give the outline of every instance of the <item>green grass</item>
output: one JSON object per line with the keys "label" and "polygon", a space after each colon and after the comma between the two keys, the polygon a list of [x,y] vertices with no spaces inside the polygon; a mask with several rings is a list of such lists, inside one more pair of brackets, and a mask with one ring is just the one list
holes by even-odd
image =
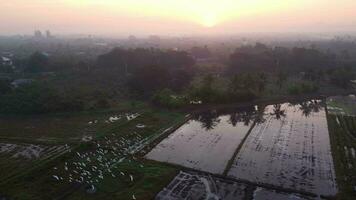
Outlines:
{"label": "green grass", "polygon": [[[346,132],[350,130],[350,120],[349,117],[338,115],[328,114],[327,118],[328,122],[332,152],[336,173],[339,192],[336,199],[345,200],[353,200],[356,195],[356,191],[352,188],[356,186],[356,160],[353,156],[350,150],[352,147],[356,152],[356,140]],[[356,123],[355,116],[352,120],[352,126],[355,127]],[[345,119],[349,121],[349,122],[345,122]],[[355,129],[352,130],[355,131]]]}

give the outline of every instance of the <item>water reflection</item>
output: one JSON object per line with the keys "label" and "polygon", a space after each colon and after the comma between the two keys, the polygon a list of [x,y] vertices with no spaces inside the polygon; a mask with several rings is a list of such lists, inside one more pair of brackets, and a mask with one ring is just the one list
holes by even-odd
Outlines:
{"label": "water reflection", "polygon": [[253,122],[262,123],[265,121],[264,116],[265,106],[249,106],[247,107],[230,109],[211,110],[203,112],[193,114],[193,120],[200,121],[201,125],[205,130],[209,130],[213,129],[219,124],[221,120],[220,116],[229,116],[228,123],[235,127],[236,127],[238,123],[242,123],[246,126],[250,126]]}
{"label": "water reflection", "polygon": [[305,117],[309,117],[311,113],[318,113],[325,105],[325,101],[317,100],[310,100],[312,101],[308,101],[300,103],[300,109]]}
{"label": "water reflection", "polygon": [[257,112],[256,108],[253,106],[242,109],[240,109],[230,112],[229,115],[230,116],[229,123],[231,123],[234,127],[238,124],[236,123],[242,122],[245,126],[249,126],[254,120],[253,119]]}
{"label": "water reflection", "polygon": [[286,114],[285,109],[282,109],[282,104],[274,104],[273,107],[273,112],[271,113],[272,117],[273,115],[275,119],[280,120],[281,118],[285,118],[286,116]]}
{"label": "water reflection", "polygon": [[[193,120],[200,121],[202,129],[209,130],[214,129],[221,121],[220,116],[229,116],[228,123],[235,127],[238,123],[242,123],[246,126],[250,126],[254,122],[258,124],[266,121],[265,117],[268,115],[273,117],[278,120],[282,120],[287,117],[286,106],[294,107],[299,110],[300,110],[303,116],[308,117],[313,113],[319,112],[325,105],[325,101],[321,100],[309,100],[311,101],[298,102],[294,102],[286,104],[275,104],[266,106],[264,105],[259,105],[249,106],[241,108],[232,108],[216,110],[210,110],[198,113],[193,114]],[[265,110],[269,110],[268,112]]]}
{"label": "water reflection", "polygon": [[220,122],[222,120],[218,117],[222,114],[218,114],[216,110],[211,110],[213,111],[206,111],[198,114],[194,114],[193,117],[193,119],[200,122],[203,129],[208,130],[210,130],[217,126]]}

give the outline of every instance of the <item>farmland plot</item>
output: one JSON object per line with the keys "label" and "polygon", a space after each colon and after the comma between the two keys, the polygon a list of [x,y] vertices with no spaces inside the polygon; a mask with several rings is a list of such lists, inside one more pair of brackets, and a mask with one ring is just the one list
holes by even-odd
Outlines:
{"label": "farmland plot", "polygon": [[[282,104],[280,109],[284,114],[280,119],[272,114],[275,107],[269,105],[266,109],[265,122],[256,125],[252,130],[234,161],[233,165],[228,173],[228,176],[249,181],[258,183],[275,185],[280,187],[310,192],[323,195],[335,195],[337,192],[335,177],[334,167],[331,153],[326,116],[323,108],[314,109],[315,112],[306,111],[302,106],[294,106],[287,104]],[[304,106],[309,106],[305,103]]]}
{"label": "farmland plot", "polygon": [[[228,162],[233,155],[237,147],[248,131],[250,126],[246,125],[241,122],[231,123],[228,115],[218,117],[211,122],[207,123],[203,123],[197,120],[190,120],[178,129],[159,144],[149,153],[145,156],[149,159],[181,165],[183,166],[213,173],[223,173],[224,170]],[[210,126],[214,124],[212,128]]]}

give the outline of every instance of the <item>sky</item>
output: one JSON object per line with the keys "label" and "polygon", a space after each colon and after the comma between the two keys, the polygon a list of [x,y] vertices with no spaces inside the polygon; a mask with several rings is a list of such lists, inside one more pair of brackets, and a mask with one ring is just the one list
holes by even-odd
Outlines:
{"label": "sky", "polygon": [[254,32],[356,32],[356,0],[0,0],[0,35],[17,34],[32,34],[35,29],[44,30],[50,29],[53,34],[76,34],[119,35],[149,35],[153,34],[162,35],[224,34]]}

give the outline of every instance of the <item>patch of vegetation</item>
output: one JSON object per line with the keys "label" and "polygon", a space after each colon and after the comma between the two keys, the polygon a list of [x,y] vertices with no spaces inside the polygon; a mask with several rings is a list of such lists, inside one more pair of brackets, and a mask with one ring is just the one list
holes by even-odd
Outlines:
{"label": "patch of vegetation", "polygon": [[356,188],[356,159],[355,155],[356,147],[356,142],[355,138],[348,134],[349,131],[355,131],[355,129],[349,129],[356,126],[356,121],[355,117],[346,117],[339,115],[328,114],[327,118],[328,120],[328,125],[334,163],[334,167],[335,167],[339,192],[337,195],[337,199],[344,200],[352,200],[356,195],[355,186]]}

